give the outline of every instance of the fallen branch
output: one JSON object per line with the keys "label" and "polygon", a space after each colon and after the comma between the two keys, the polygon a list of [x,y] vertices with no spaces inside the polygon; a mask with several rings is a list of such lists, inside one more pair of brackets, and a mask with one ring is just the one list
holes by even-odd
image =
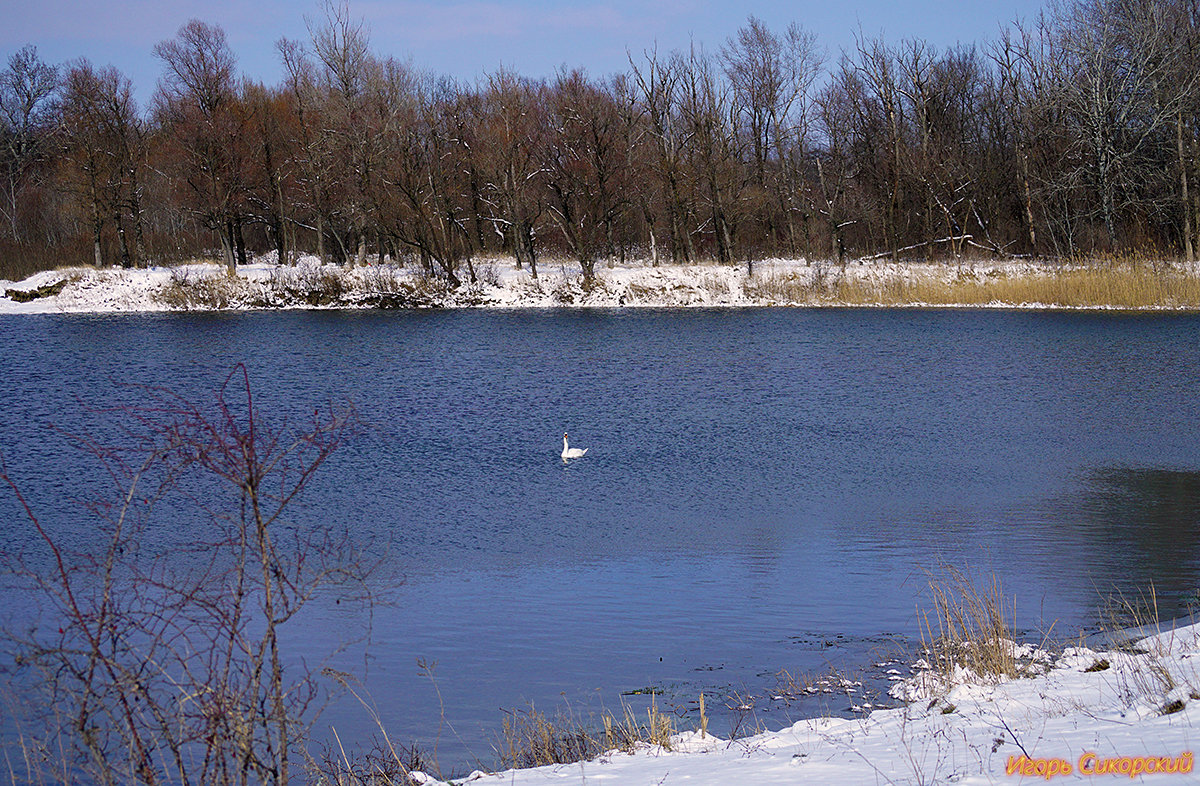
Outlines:
{"label": "fallen branch", "polygon": [[44,285],[35,289],[25,291],[13,289],[6,289],[5,296],[17,302],[28,302],[40,298],[53,296],[59,294],[68,282],[65,278],[60,281]]}
{"label": "fallen branch", "polygon": [[955,237],[948,237],[935,240],[926,241],[892,251],[888,251],[873,255],[862,257],[860,261],[869,261],[884,258],[893,255],[932,245],[951,242],[960,242],[973,240],[973,235],[968,234]]}

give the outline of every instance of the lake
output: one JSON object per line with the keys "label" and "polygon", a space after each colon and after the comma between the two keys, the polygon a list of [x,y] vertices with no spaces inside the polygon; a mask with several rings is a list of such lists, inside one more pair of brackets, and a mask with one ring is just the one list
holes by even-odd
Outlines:
{"label": "lake", "polygon": [[[847,712],[854,697],[826,697],[824,706],[770,700],[777,677],[867,669],[918,638],[928,572],[946,564],[999,576],[1026,633],[1068,636],[1097,624],[1103,598],[1117,591],[1133,597],[1153,585],[1164,615],[1184,612],[1200,586],[1200,385],[1200,316],[862,309],[564,310],[206,314],[0,317],[0,448],[9,471],[49,524],[87,539],[86,519],[73,501],[92,487],[96,467],[62,432],[111,436],[113,424],[94,407],[133,402],[141,394],[123,383],[163,385],[205,404],[235,363],[245,362],[263,415],[297,421],[328,401],[354,403],[362,426],[322,469],[291,518],[345,527],[376,544],[387,563],[374,580],[395,602],[373,610],[369,648],[338,655],[336,666],[360,675],[393,740],[434,748],[446,772],[494,762],[490,747],[504,710],[643,706],[649,688],[682,705],[700,695],[755,699],[752,717],[718,711],[722,723],[778,724],[812,711]],[[291,644],[293,657],[314,658],[363,627],[364,611],[318,600]],[[322,717],[345,741],[370,737],[375,726],[355,701],[342,701]],[[30,536],[10,494],[0,499],[0,546],[11,551]],[[559,458],[564,430],[587,457],[567,464]],[[184,525],[161,531],[163,551],[188,534]]]}

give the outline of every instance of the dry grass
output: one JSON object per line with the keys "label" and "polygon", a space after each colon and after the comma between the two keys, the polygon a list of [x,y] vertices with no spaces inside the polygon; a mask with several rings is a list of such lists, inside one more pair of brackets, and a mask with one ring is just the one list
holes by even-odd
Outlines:
{"label": "dry grass", "polygon": [[[846,271],[844,267],[821,262],[817,262],[801,271],[780,272],[769,270],[761,271],[743,281],[743,294],[752,300],[783,304],[797,304],[816,305],[843,300],[842,289],[846,281]],[[863,299],[862,304],[871,302]]]}
{"label": "dry grass", "polygon": [[[1192,268],[1139,258],[1124,258],[994,265],[984,262],[900,265],[881,262],[839,264],[818,260],[803,266],[757,266],[753,276],[744,276],[744,266],[713,266],[706,262],[693,265],[689,276],[645,266],[644,273],[618,288],[598,278],[586,282],[568,265],[543,260],[543,278],[518,277],[511,287],[520,300],[575,304],[606,302],[619,295],[621,304],[669,306],[752,303],[766,305],[830,306],[977,306],[1071,308],[1200,310],[1200,275]],[[388,265],[349,270],[303,264],[275,271],[268,279],[254,282],[179,268],[158,298],[172,309],[213,310],[228,308],[325,307],[359,306],[395,308],[480,305],[487,299],[481,283],[452,290],[441,276],[402,275],[401,268]],[[496,266],[506,260],[481,260],[477,273],[487,285],[502,281]]]}
{"label": "dry grass", "polygon": [[820,261],[802,270],[779,272],[765,269],[743,283],[745,297],[762,302],[803,305],[942,306],[1040,306],[1064,308],[1166,309],[1200,309],[1200,276],[1183,268],[1161,263],[1124,259],[1030,265],[1018,272],[983,266],[936,266],[910,269],[908,274],[853,264],[844,267]]}
{"label": "dry grass", "polygon": [[[1113,648],[1133,658],[1133,660],[1120,659],[1114,671],[1118,687],[1125,701],[1131,705],[1142,699],[1162,705],[1161,714],[1170,714],[1184,707],[1180,698],[1171,699],[1169,695],[1182,685],[1187,687],[1189,699],[1200,683],[1194,670],[1172,672],[1168,664],[1170,642],[1159,635],[1165,631],[1160,616],[1156,589],[1152,584],[1148,591],[1139,592],[1133,597],[1120,592],[1106,598],[1101,607],[1104,628]],[[1145,640],[1146,637],[1158,637],[1152,640]],[[1136,642],[1130,640],[1131,631]],[[1171,708],[1178,701],[1178,708]]]}
{"label": "dry grass", "polygon": [[172,270],[171,279],[158,293],[158,299],[171,308],[181,310],[218,310],[243,307],[260,308],[365,306],[383,308],[431,307],[445,302],[452,294],[445,282],[437,278],[419,278],[413,281],[405,281],[393,266],[372,267],[355,270],[307,264],[275,268],[266,279],[252,280],[222,272],[200,272],[186,266]]}
{"label": "dry grass", "polygon": [[1013,613],[1011,606],[1004,597],[1000,580],[993,574],[981,587],[959,568],[943,566],[937,574],[929,573],[929,585],[933,609],[922,614],[922,644],[928,653],[933,673],[942,678],[945,685],[962,668],[983,679],[1018,676],[1022,671],[1014,650]]}
{"label": "dry grass", "polygon": [[1136,595],[1128,596],[1124,592],[1118,591],[1104,598],[1099,609],[1103,629],[1118,649],[1128,649],[1127,630],[1134,629],[1144,629],[1148,636],[1162,632],[1156,589],[1152,583],[1147,591],[1139,591]]}
{"label": "dry grass", "polygon": [[341,303],[348,289],[347,279],[350,273],[339,269],[333,269],[323,266],[302,265],[294,267],[281,267],[273,270],[266,289],[266,306],[275,303],[301,303],[313,306],[329,306]]}
{"label": "dry grass", "polygon": [[[669,750],[672,736],[676,733],[673,718],[660,712],[654,699],[643,720],[630,708],[624,705],[622,716],[616,717],[606,711],[597,716],[580,717],[569,709],[559,711],[552,719],[531,706],[528,710],[508,712],[503,720],[501,737],[495,747],[503,768],[525,768],[590,760],[610,751],[632,752],[639,744],[656,745]],[[702,714],[702,725],[707,727],[707,720]]]}
{"label": "dry grass", "polygon": [[212,274],[199,274],[186,267],[172,269],[171,280],[158,292],[158,298],[170,308],[182,310],[219,310],[231,308],[241,300],[247,286],[245,280],[224,273]]}
{"label": "dry grass", "polygon": [[436,771],[436,766],[426,761],[416,747],[397,747],[388,742],[373,740],[370,749],[364,753],[347,754],[341,740],[334,731],[335,743],[325,747],[318,757],[308,760],[306,770],[307,780],[315,786],[411,786],[414,782],[411,776],[414,772]]}
{"label": "dry grass", "polygon": [[[307,757],[308,780],[318,786],[410,786],[413,782],[411,774],[418,771],[440,772],[435,750],[432,758],[428,758],[416,745],[406,746],[395,744],[390,737],[371,698],[353,675],[326,667],[321,673],[352,695],[358,701],[377,727],[380,736],[373,738],[370,750],[348,755],[336,730],[331,727],[336,747],[327,744],[319,758]],[[433,665],[419,660],[419,667],[437,684],[433,677]],[[441,720],[444,725],[444,707]]]}
{"label": "dry grass", "polygon": [[1068,308],[1164,309],[1200,309],[1200,277],[1176,267],[1128,262],[1117,262],[1078,266],[1047,267],[1020,275],[1009,275],[998,270],[982,274],[967,267],[947,277],[931,278],[893,279],[881,284],[849,279],[841,281],[828,299],[837,303],[893,305],[919,304],[940,305],[1039,305]]}

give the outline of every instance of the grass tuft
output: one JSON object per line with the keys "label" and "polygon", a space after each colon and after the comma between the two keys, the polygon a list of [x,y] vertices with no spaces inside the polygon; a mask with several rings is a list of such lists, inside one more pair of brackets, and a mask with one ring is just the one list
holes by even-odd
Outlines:
{"label": "grass tuft", "polygon": [[1164,704],[1160,711],[1160,715],[1169,715],[1182,711],[1186,706],[1184,701],[1177,699],[1168,702]]}
{"label": "grass tuft", "polygon": [[632,752],[639,744],[654,745],[669,750],[676,731],[672,718],[659,710],[653,698],[644,720],[626,705],[620,718],[605,711],[598,716],[580,717],[568,708],[549,717],[532,706],[528,710],[507,711],[502,723],[502,733],[495,747],[503,768],[526,768],[591,760],[610,751]]}
{"label": "grass tuft", "polygon": [[1017,676],[1021,672],[1015,650],[1011,606],[1005,600],[999,578],[993,574],[982,586],[978,586],[968,575],[958,568],[944,566],[940,575],[929,574],[929,585],[933,607],[932,616],[927,612],[921,615],[923,623],[922,643],[929,654],[933,673],[947,684],[958,673],[965,670],[978,677],[989,679]]}

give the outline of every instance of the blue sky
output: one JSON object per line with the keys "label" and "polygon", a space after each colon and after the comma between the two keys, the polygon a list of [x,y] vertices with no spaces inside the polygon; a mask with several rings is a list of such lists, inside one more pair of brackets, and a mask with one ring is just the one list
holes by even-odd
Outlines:
{"label": "blue sky", "polygon": [[[1001,25],[1017,16],[1032,17],[1044,6],[1041,0],[1015,0],[1003,3],[942,0],[805,0],[734,3],[669,0],[654,2],[627,0],[460,0],[350,0],[350,15],[367,23],[375,53],[410,58],[418,66],[469,81],[503,64],[529,76],[551,76],[560,65],[581,66],[595,76],[625,69],[627,49],[636,54],[655,46],[661,51],[687,47],[692,39],[715,51],[752,13],[779,32],[794,20],[815,34],[834,60],[860,28],[869,38],[881,34],[891,42],[919,36],[940,48],[994,38]],[[147,100],[162,70],[150,51],[156,42],[172,37],[186,20],[195,18],[224,27],[243,74],[273,84],[280,80],[282,71],[274,44],[281,36],[307,40],[306,18],[318,23],[325,18],[320,0],[208,0],[202,3],[191,0],[0,0],[0,57],[4,61],[24,44],[33,43],[44,59],[55,64],[84,55],[98,65],[114,64],[133,79],[140,100]]]}

